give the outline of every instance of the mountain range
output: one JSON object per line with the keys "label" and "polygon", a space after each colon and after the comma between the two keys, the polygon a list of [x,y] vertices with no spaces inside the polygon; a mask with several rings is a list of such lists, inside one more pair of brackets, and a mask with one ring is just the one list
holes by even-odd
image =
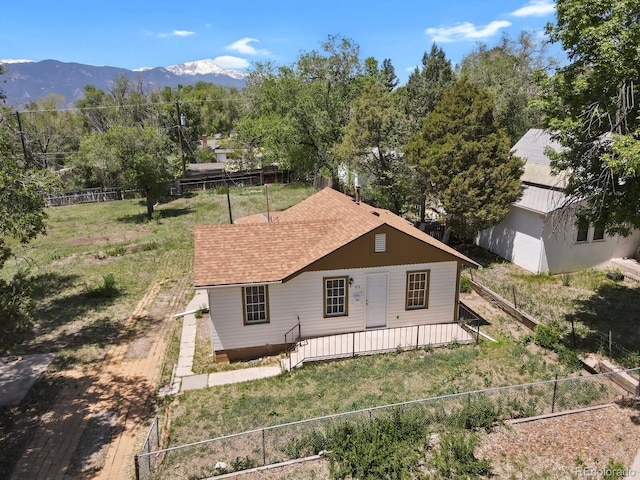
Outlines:
{"label": "mountain range", "polygon": [[241,72],[223,69],[210,60],[204,59],[165,67],[143,68],[132,70],[108,66],[97,66],[75,63],[67,63],[54,60],[45,60],[37,62],[25,60],[0,60],[5,73],[0,78],[0,89],[6,94],[5,105],[19,109],[29,103],[45,97],[50,93],[60,94],[64,96],[68,106],[83,96],[85,85],[92,85],[109,93],[115,79],[124,74],[132,81],[141,81],[144,91],[148,92],[156,88],[170,87],[174,88],[180,85],[190,85],[199,82],[206,82],[239,88],[244,87],[246,74]]}

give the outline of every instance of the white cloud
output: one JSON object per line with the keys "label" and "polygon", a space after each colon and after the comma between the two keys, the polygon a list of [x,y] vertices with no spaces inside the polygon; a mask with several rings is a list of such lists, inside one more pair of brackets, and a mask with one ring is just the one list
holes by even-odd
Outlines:
{"label": "white cloud", "polygon": [[214,57],[213,62],[222,68],[227,69],[242,69],[250,67],[250,62],[247,60],[242,58],[231,56],[226,55],[222,56]]}
{"label": "white cloud", "polygon": [[555,11],[555,3],[551,0],[530,0],[529,4],[511,13],[512,16],[518,17],[539,16],[539,17],[544,16],[551,14]]}
{"label": "white cloud", "polygon": [[170,33],[156,33],[149,30],[144,30],[145,34],[149,36],[153,36],[159,38],[166,38],[174,36],[181,37],[185,37],[197,34],[193,31],[183,30],[174,30]]}
{"label": "white cloud", "polygon": [[174,30],[171,35],[183,37],[194,35],[195,35],[195,32],[191,31],[183,30]]}
{"label": "white cloud", "polygon": [[511,22],[504,20],[493,21],[487,25],[478,27],[469,22],[460,23],[452,27],[428,28],[424,32],[431,36],[434,42],[452,42],[464,40],[476,40],[490,37],[496,34],[499,30],[510,26]]}
{"label": "white cloud", "polygon": [[258,50],[249,43],[256,42],[260,43],[258,39],[247,37],[242,38],[224,48],[228,50],[237,52],[246,55],[268,55],[271,53],[266,50]]}

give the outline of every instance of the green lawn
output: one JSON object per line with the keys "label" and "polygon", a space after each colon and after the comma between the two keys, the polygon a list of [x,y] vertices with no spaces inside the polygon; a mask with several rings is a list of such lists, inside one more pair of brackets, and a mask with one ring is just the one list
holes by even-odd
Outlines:
{"label": "green lawn", "polygon": [[[169,199],[158,206],[159,220],[148,221],[144,215],[146,210],[142,200],[131,200],[48,208],[48,234],[37,239],[24,248],[16,245],[16,259],[8,261],[1,275],[10,275],[20,269],[26,270],[30,278],[35,301],[33,313],[35,324],[32,336],[25,342],[12,348],[14,354],[57,352],[49,373],[69,369],[83,369],[100,360],[120,332],[121,328],[152,284],[159,285],[159,291],[144,317],[137,319],[129,341],[162,324],[168,313],[168,299],[178,300],[175,304],[185,306],[193,286],[193,227],[198,224],[228,223],[227,196],[221,192],[207,191],[180,198]],[[56,375],[44,375],[34,386],[18,407],[0,407],[0,472],[8,472],[22,453],[39,418],[54,403],[58,391],[69,386]],[[267,204],[261,187],[231,188],[231,201],[234,218],[265,211]],[[281,210],[299,202],[314,191],[309,187],[293,183],[287,186],[273,185],[269,188],[271,210]],[[180,322],[176,321],[166,357],[177,359],[179,346]],[[173,365],[169,359],[163,370],[163,380],[167,382]]]}
{"label": "green lawn", "polygon": [[[21,268],[28,268],[34,293],[36,326],[31,340],[15,347],[14,353],[61,352],[57,360],[67,366],[95,361],[117,334],[124,320],[129,316],[152,282],[159,282],[163,292],[170,292],[180,280],[193,275],[193,227],[198,224],[228,223],[227,199],[225,194],[208,191],[181,198],[171,199],[157,207],[161,219],[148,221],[144,215],[145,207],[141,200],[131,200],[60,207],[48,209],[48,234],[37,239],[18,253],[18,261],[8,263],[4,273],[10,274]],[[231,204],[234,218],[266,211],[263,188],[231,188]],[[285,209],[312,194],[312,189],[301,185],[272,185],[269,190],[272,210]],[[106,276],[112,275],[116,287],[107,295],[102,294]]]}
{"label": "green lawn", "polygon": [[627,363],[630,367],[638,365],[638,352],[640,352],[640,283],[630,280],[614,281],[606,277],[607,271],[594,269],[568,274],[557,275],[533,274],[503,260],[476,247],[468,247],[463,249],[465,253],[483,265],[482,269],[469,272],[475,280],[499,294],[542,322],[555,324],[571,340],[571,322],[573,321],[578,345],[582,345],[583,351],[596,351],[604,338],[611,332],[613,340],[616,344],[632,352],[631,355],[620,355],[620,360]]}

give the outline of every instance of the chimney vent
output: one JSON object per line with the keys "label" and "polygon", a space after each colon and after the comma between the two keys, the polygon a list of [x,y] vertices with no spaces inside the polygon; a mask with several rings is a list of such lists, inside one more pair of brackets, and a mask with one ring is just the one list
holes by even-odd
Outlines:
{"label": "chimney vent", "polygon": [[360,185],[356,185],[355,188],[355,200],[356,204],[360,204],[361,198],[361,189]]}

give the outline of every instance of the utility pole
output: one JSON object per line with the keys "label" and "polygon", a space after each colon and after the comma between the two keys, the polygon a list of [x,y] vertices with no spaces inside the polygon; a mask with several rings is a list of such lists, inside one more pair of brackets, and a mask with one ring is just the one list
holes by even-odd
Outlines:
{"label": "utility pole", "polygon": [[179,102],[176,102],[176,108],[178,124],[178,136],[181,155],[182,171],[182,178],[186,178],[186,165],[184,153],[183,138],[182,127],[184,126],[185,120],[183,115],[181,115]]}
{"label": "utility pole", "polygon": [[16,115],[18,124],[19,132],[22,145],[24,159],[25,163],[28,163],[27,151],[26,148],[23,129],[22,128],[21,119],[19,111],[16,111]]}
{"label": "utility pole", "polygon": [[227,201],[228,205],[229,221],[230,224],[233,224],[233,220],[231,207],[230,196],[230,187],[228,179],[225,179],[226,189]]}

